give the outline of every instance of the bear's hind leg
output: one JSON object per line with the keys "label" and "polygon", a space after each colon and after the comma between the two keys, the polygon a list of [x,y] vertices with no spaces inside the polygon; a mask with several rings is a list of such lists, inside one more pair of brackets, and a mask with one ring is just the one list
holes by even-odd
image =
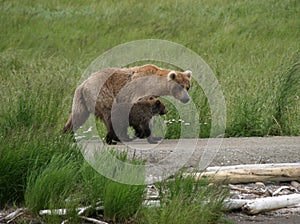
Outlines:
{"label": "bear's hind leg", "polygon": [[72,114],[71,114],[68,119],[68,120],[63,129],[63,133],[73,133],[73,129],[72,118]]}

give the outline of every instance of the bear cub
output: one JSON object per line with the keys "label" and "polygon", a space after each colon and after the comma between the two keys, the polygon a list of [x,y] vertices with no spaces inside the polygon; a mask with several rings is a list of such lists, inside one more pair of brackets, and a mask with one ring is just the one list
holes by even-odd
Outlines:
{"label": "bear cub", "polygon": [[[150,121],[154,115],[164,115],[168,112],[165,106],[157,97],[153,96],[147,96],[140,99],[135,103],[134,103],[130,109],[128,104],[118,104],[112,111],[112,115],[118,123],[118,130],[116,131],[121,140],[126,141],[131,140],[127,134],[128,125],[126,125],[126,122],[122,122],[122,116],[124,117],[124,111],[130,110],[129,115],[129,126],[133,127],[135,131],[135,136],[139,138],[147,138],[148,142],[155,145],[160,138],[156,138],[151,135]],[[109,136],[114,136],[114,132],[113,134]],[[112,142],[112,138],[111,140],[108,142]]]}

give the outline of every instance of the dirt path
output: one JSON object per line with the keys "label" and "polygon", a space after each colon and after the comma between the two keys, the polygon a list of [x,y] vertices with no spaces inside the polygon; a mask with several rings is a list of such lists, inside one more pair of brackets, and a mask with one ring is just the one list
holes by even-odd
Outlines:
{"label": "dirt path", "polygon": [[[216,139],[196,139],[170,140],[164,140],[155,145],[150,145],[144,140],[136,140],[125,144],[119,144],[111,147],[120,150],[127,150],[129,154],[146,160],[151,164],[163,164],[171,167],[177,166],[183,166],[190,170],[201,170],[208,166],[219,166],[243,164],[272,163],[285,163],[300,162],[300,137],[252,137],[250,138],[238,138]],[[261,223],[262,224],[281,224],[279,223],[293,224],[300,223],[300,214],[299,210],[284,209],[253,216],[246,215],[240,212],[230,213],[225,216],[239,224]],[[89,141],[84,143],[87,151],[94,147],[100,142],[94,141]]]}
{"label": "dirt path", "polygon": [[[188,159],[184,165],[185,167],[197,169],[200,167],[209,166],[219,166],[243,164],[270,163],[285,163],[300,162],[300,137],[252,137],[250,138],[236,138],[214,139],[193,139],[171,140],[164,140],[157,144],[149,144],[144,140],[137,140],[124,144],[119,144],[110,147],[115,149],[128,151],[129,154],[137,156],[146,160],[151,163],[159,162],[167,157],[171,157],[175,160],[169,162],[175,163],[183,159],[183,157]],[[95,147],[100,142],[96,141],[88,141],[84,143],[87,150]]]}

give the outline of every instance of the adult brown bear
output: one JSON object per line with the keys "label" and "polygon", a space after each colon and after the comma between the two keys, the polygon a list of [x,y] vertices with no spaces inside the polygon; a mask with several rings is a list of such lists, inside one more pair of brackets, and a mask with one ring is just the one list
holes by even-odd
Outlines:
{"label": "adult brown bear", "polygon": [[[80,85],[76,88],[73,100],[72,112],[64,128],[64,132],[72,132],[77,130],[87,119],[91,113],[92,113],[103,121],[107,129],[106,143],[111,144],[113,139],[118,140],[117,136],[111,136],[113,128],[111,120],[111,111],[114,101],[118,101],[119,103],[128,102],[134,103],[140,98],[149,95],[161,96],[170,95],[184,103],[189,102],[189,96],[187,92],[190,89],[191,71],[182,72],[165,69],[160,68],[152,64],[146,64],[146,65],[129,68],[112,68],[104,69],[98,72],[94,73]],[[122,89],[126,89],[123,94],[119,94]]]}

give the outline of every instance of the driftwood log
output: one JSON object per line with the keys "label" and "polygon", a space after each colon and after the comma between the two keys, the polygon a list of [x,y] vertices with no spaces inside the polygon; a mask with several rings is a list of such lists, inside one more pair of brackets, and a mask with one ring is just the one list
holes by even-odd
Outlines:
{"label": "driftwood log", "polygon": [[300,203],[300,194],[291,194],[289,195],[284,195],[273,197],[257,198],[259,199],[252,200],[248,202],[244,205],[242,206],[242,210],[249,214],[257,214],[261,212],[269,211],[273,210],[287,207],[294,206]]}
{"label": "driftwood log", "polygon": [[240,209],[246,204],[252,200],[249,199],[226,199],[224,205],[226,209],[231,210],[235,210]]}
{"label": "driftwood log", "polygon": [[225,206],[228,210],[232,210],[241,209],[248,214],[257,214],[262,212],[274,210],[289,207],[299,207],[300,205],[300,194],[291,194],[289,195],[284,195],[273,197],[268,197],[253,199],[229,199],[225,200]]}
{"label": "driftwood log", "polygon": [[215,171],[231,170],[242,169],[246,169],[261,168],[259,169],[268,168],[285,167],[299,167],[300,165],[300,163],[270,163],[266,164],[243,164],[239,165],[223,166],[219,166],[207,167],[206,170],[208,172],[213,172],[211,171],[217,172]]}
{"label": "driftwood log", "polygon": [[196,179],[200,179],[204,177],[211,179],[211,181],[216,182],[239,183],[263,182],[268,181],[285,181],[300,180],[300,163],[293,163],[289,165],[287,164],[276,164],[278,165],[270,164],[263,164],[245,165],[245,167],[239,166],[241,165],[227,167],[216,169],[218,168],[208,169],[209,171],[198,173],[187,173],[183,175],[187,176],[192,175]]}

